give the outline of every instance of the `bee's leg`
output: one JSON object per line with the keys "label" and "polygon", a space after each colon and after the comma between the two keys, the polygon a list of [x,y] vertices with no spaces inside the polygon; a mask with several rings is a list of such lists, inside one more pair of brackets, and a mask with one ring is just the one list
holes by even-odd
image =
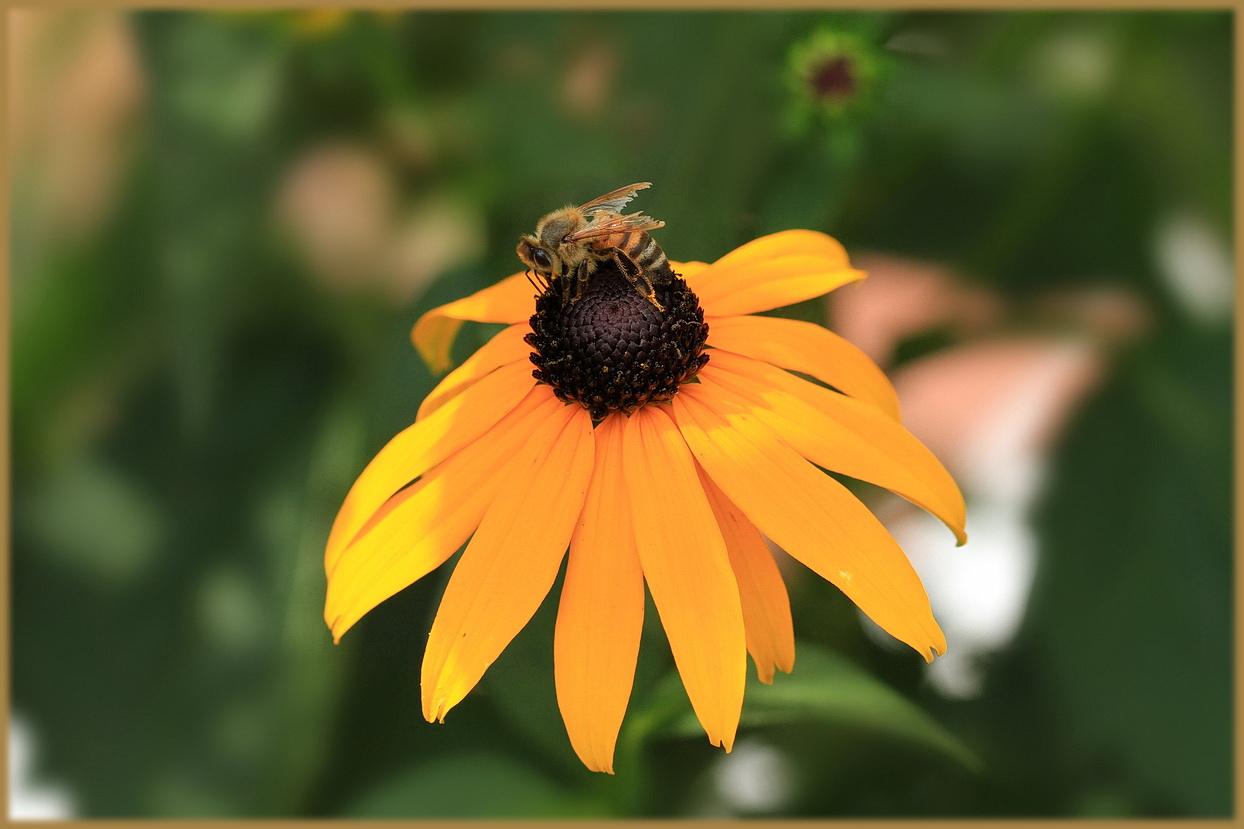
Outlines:
{"label": "bee's leg", "polygon": [[641,267],[628,256],[615,248],[612,252],[612,258],[620,272],[627,278],[640,294],[652,304],[658,310],[664,312],[666,308],[655,298],[655,290],[650,280],[646,278]]}
{"label": "bee's leg", "polygon": [[570,290],[569,303],[573,304],[579,301],[587,287],[590,275],[588,271],[588,262],[585,260],[578,265],[568,277],[571,281]]}
{"label": "bee's leg", "polygon": [[591,271],[590,262],[586,260],[576,268],[576,282],[574,296],[576,301],[584,296],[590,283],[591,275]]}

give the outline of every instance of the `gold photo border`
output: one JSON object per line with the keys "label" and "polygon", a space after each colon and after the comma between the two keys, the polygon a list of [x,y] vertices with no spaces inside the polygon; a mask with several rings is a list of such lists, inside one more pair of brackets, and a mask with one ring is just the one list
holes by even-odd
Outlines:
{"label": "gold photo border", "polygon": [[[505,0],[326,2],[219,0],[212,2],[179,2],[114,4],[75,0],[47,2],[4,3],[0,24],[6,54],[3,70],[3,110],[10,125],[13,99],[10,14],[22,9],[143,11],[150,10],[271,10],[328,9],[414,11],[559,11],[750,10],[758,12],[807,10],[1048,11],[1173,11],[1220,10],[1233,12],[1234,52],[1234,235],[1232,250],[1244,236],[1244,194],[1239,173],[1244,167],[1241,92],[1244,88],[1244,64],[1239,53],[1244,39],[1244,0],[1188,0],[1182,3],[1165,0],[1002,1],[996,0],[908,0],[896,3],[891,0],[780,0],[772,4],[739,0],[603,0],[594,4],[576,0]],[[8,750],[0,758],[5,783],[4,810],[0,822],[4,826],[171,829],[210,827],[237,829],[298,829],[330,825],[360,829],[407,826],[471,829],[475,827],[540,827],[552,824],[561,829],[613,826],[658,829],[681,827],[739,827],[829,826],[865,829],[944,829],[1008,827],[1051,829],[1069,822],[1085,823],[1095,829],[1124,828],[1204,829],[1237,825],[1244,786],[1244,767],[1240,755],[1244,726],[1240,702],[1244,681],[1244,660],[1240,659],[1244,633],[1244,615],[1239,598],[1244,592],[1244,570],[1238,554],[1244,545],[1244,526],[1237,520],[1233,532],[1235,552],[1234,589],[1234,817],[1223,819],[1188,818],[1166,819],[828,819],[634,819],[592,820],[530,819],[201,819],[78,819],[59,821],[12,820],[8,818]],[[10,652],[11,474],[10,360],[11,350],[10,286],[12,161],[10,129],[4,129],[0,162],[7,188],[0,211],[9,230],[0,241],[6,291],[0,297],[0,322],[5,334],[0,370],[6,395],[0,432],[6,462],[0,518],[4,531],[4,564],[0,577],[5,613],[0,614],[0,656],[3,660],[0,700],[4,706],[3,732],[7,746],[11,700]],[[1236,516],[1244,516],[1244,431],[1241,418],[1240,374],[1244,359],[1244,338],[1237,323],[1234,332],[1234,504]],[[1236,321],[1240,319],[1244,301],[1238,289],[1235,296]],[[1235,257],[1237,284],[1242,283],[1239,258]]]}

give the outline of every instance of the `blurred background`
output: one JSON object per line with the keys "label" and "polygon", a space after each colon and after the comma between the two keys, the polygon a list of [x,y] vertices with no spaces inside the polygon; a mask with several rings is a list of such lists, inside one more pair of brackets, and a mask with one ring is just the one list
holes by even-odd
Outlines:
{"label": "blurred background", "polygon": [[[1232,20],[1229,12],[1151,13],[139,13],[10,11],[12,554],[10,802],[14,816],[1226,816],[1232,812]],[[951,649],[931,666],[873,629],[835,589],[783,558],[800,642],[795,674],[751,687],[735,752],[710,748],[694,721],[652,612],[614,777],[585,772],[569,747],[553,696],[550,601],[443,726],[422,721],[418,667],[445,569],[376,608],[335,647],[322,620],[324,538],[346,490],[372,454],[406,424],[434,381],[407,339],[419,314],[519,270],[512,246],[547,211],[643,179],[642,210],[668,222],[659,239],[671,258],[712,260],[757,235],[800,226],[836,235],[870,279],[780,313],[825,322],[866,349],[896,380],[907,423],[950,467],[969,498],[968,546],[901,503],[861,489],[921,570]],[[493,332],[476,325],[463,331],[459,359]]]}

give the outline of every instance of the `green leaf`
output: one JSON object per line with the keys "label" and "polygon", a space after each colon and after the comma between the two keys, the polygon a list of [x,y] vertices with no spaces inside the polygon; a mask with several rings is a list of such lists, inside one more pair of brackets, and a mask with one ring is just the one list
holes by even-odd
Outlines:
{"label": "green leaf", "polygon": [[169,529],[166,521],[153,505],[140,485],[115,465],[95,459],[83,459],[77,464],[58,471],[40,484],[21,501],[27,525],[49,560],[53,560],[76,578],[92,580],[106,590],[123,590],[131,587],[147,574],[156,562],[160,546]]}
{"label": "green leaf", "polygon": [[1030,604],[1033,644],[1067,732],[1062,738],[1061,766],[1086,777],[1099,772],[1103,757],[1110,758],[1130,787],[1180,813],[1213,816],[1230,815],[1232,802],[1232,678],[1231,365],[1230,332],[1199,335],[1185,331],[1137,350],[1119,369],[1116,377],[1087,404],[1055,457],[1048,491],[1035,516],[1042,533],[1043,572]]}
{"label": "green leaf", "polygon": [[[981,762],[969,748],[912,702],[844,658],[806,643],[799,643],[796,665],[791,675],[778,674],[773,685],[765,685],[749,675],[741,721],[742,729],[819,723],[834,726],[846,726],[853,730],[888,740],[896,740],[934,751],[974,771],[981,769]],[[653,733],[683,736],[702,735],[703,731],[688,705],[676,673],[672,675],[655,699],[654,706],[672,715],[655,718]]]}
{"label": "green leaf", "polygon": [[602,811],[589,801],[579,798],[521,763],[493,753],[459,755],[410,768],[365,794],[344,812],[347,816],[377,818],[420,817],[575,817],[601,815]]}

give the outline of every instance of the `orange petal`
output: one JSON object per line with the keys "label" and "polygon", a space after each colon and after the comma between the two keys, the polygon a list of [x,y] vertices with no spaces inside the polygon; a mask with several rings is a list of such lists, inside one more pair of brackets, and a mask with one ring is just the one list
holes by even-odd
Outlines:
{"label": "orange petal", "polygon": [[787,673],[793,669],[795,653],[794,633],[788,595],[776,563],[762,535],[697,464],[697,472],[724,538],[739,590],[746,635],[747,649],[751,655],[761,682],[772,684],[775,667]]}
{"label": "orange petal", "polygon": [[554,645],[557,699],[571,744],[583,763],[591,770],[612,773],[615,744],[632,689],[644,614],[644,586],[622,469],[623,417],[608,417],[595,431],[595,463],[584,506],[572,537],[558,613]]}
{"label": "orange petal", "polygon": [[416,420],[421,420],[453,396],[502,365],[529,359],[530,349],[523,341],[523,337],[531,330],[527,322],[511,325],[500,332],[482,346],[460,366],[445,376],[437,386],[429,393],[420,406]]}
{"label": "orange petal", "polygon": [[849,395],[874,404],[899,420],[899,402],[893,387],[883,372],[864,352],[844,338],[816,324],[798,320],[756,316],[736,316],[708,319],[709,329],[708,344],[715,348],[765,361],[783,368],[813,376]]}
{"label": "orange petal", "polygon": [[493,426],[531,391],[535,382],[527,365],[516,363],[496,370],[461,393],[426,418],[405,429],[388,442],[362,472],[347,495],[332,527],[326,550],[326,569],[331,571],[337,558],[359,530],[393,494],[459,449],[477,438]]}
{"label": "orange petal", "polygon": [[729,316],[753,313],[787,305],[822,295],[844,284],[863,278],[864,272],[850,268],[845,253],[839,243],[824,234],[796,229],[775,234],[755,240],[726,255],[695,276],[693,287],[707,316]]}
{"label": "orange petal", "polygon": [[688,281],[694,291],[694,280],[697,279],[699,274],[706,270],[709,266],[705,263],[697,261],[678,262],[671,260],[669,264],[673,272]]}
{"label": "orange petal", "polygon": [[593,438],[591,421],[585,409],[577,406],[562,406],[536,428],[498,475],[497,494],[455,568],[442,599],[430,633],[422,667],[422,697],[424,718],[438,721],[472,689],[489,666],[535,612],[553,583],[582,507],[593,467]]}
{"label": "orange petal", "polygon": [[684,385],[673,401],[674,414],[685,441],[710,477],[757,528],[801,562],[838,587],[879,626],[932,661],[930,651],[945,652],[945,638],[932,615],[925,589],[901,549],[871,512],[844,487],[809,463],[739,404],[733,402],[716,387],[701,383]]}
{"label": "orange petal", "polygon": [[898,422],[869,405],[801,379],[779,368],[730,353],[719,353],[700,374],[701,383],[722,388],[730,396],[755,404],[754,415],[773,429],[789,446],[824,468],[890,489],[937,516],[954,532],[959,544],[966,542],[964,498],[953,479],[936,457]]}
{"label": "orange petal", "polygon": [[545,421],[556,417],[564,405],[545,390],[533,388],[526,398],[487,433],[444,461],[416,483],[390,498],[344,550],[329,571],[325,618],[336,640],[372,608],[439,566],[465,542],[477,526],[501,483],[497,471]]}
{"label": "orange petal", "polygon": [[746,670],[745,634],[738,589],[721,533],[697,476],[693,459],[673,422],[665,410],[647,406],[635,412],[626,423],[623,438],[623,465],[643,573],[669,640],[672,654],[694,710],[712,743],[731,750],[741,710]]}
{"label": "orange petal", "polygon": [[844,248],[836,239],[821,232],[803,229],[791,229],[771,234],[755,239],[724,255],[713,263],[714,268],[721,266],[753,265],[775,258],[787,256],[809,256],[822,258],[840,267],[848,267],[848,257]]}
{"label": "orange petal", "polygon": [[428,311],[418,320],[412,330],[412,341],[432,370],[439,373],[447,370],[451,362],[450,353],[453,341],[463,321],[515,324],[528,319],[534,311],[535,289],[523,273],[517,273],[471,295]]}

